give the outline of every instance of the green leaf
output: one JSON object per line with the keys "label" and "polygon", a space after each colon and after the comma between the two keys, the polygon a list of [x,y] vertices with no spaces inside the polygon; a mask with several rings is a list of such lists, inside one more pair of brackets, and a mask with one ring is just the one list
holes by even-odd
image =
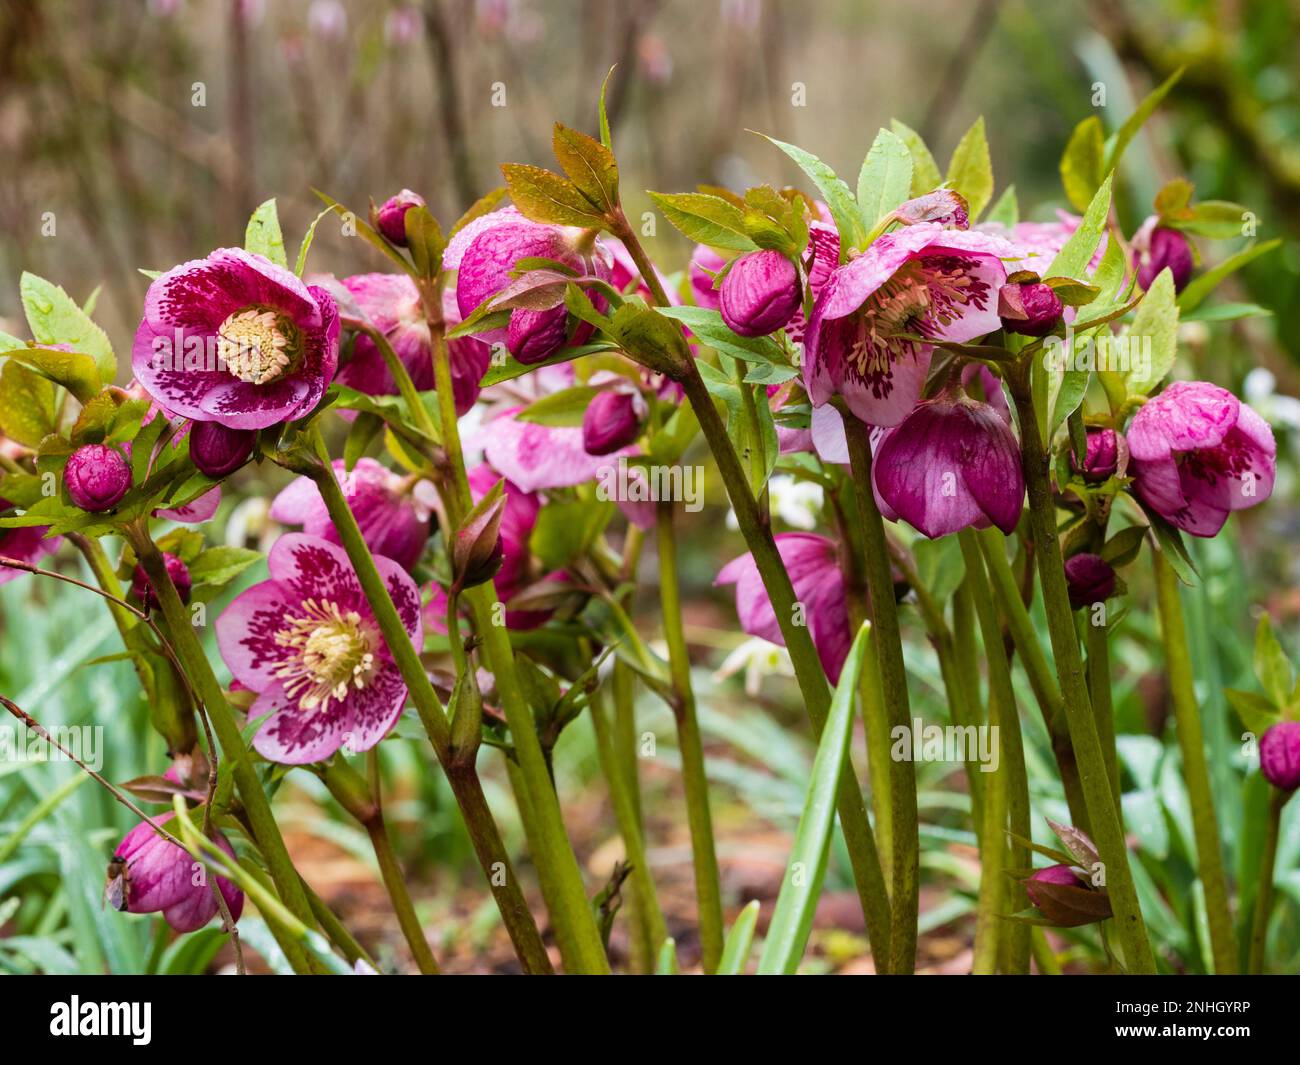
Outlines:
{"label": "green leaf", "polygon": [[991,198],[994,185],[991,160],[986,136],[984,119],[981,115],[964,135],[954,151],[948,167],[946,180],[948,185],[965,198],[969,207],[969,216],[972,224],[976,222]]}
{"label": "green leaf", "polygon": [[1182,75],[1184,68],[1180,67],[1159,86],[1145,97],[1132,114],[1115,134],[1104,164],[1104,171],[1108,174],[1118,166],[1128,145]]}
{"label": "green leaf", "polygon": [[1144,352],[1149,345],[1151,359],[1148,371],[1144,374],[1137,369],[1130,369],[1126,379],[1129,393],[1146,395],[1170,372],[1176,357],[1179,310],[1171,271],[1166,266],[1156,278],[1138,306],[1134,320],[1128,332],[1131,357],[1135,339]]}
{"label": "green leaf", "polygon": [[1062,276],[1082,279],[1105,230],[1110,209],[1113,175],[1107,175],[1088,206],[1078,228],[1054,258],[1043,276]]}
{"label": "green leaf", "polygon": [[562,569],[587,550],[600,534],[611,519],[615,508],[606,502],[595,500],[552,502],[542,509],[530,538],[531,550],[547,569]]}
{"label": "green leaf", "polygon": [[663,942],[660,948],[656,964],[655,975],[680,975],[680,969],[677,956],[675,940],[671,937],[667,937]]}
{"label": "green leaf", "polygon": [[904,141],[908,148],[912,161],[912,175],[910,196],[915,197],[937,189],[941,182],[941,175],[932,154],[918,133],[897,119],[891,121],[891,130]]}
{"label": "green leaf", "polygon": [[1182,583],[1193,587],[1199,583],[1199,575],[1184,545],[1180,531],[1152,511],[1144,507],[1159,546],[1165,558]]}
{"label": "green leaf", "polygon": [[858,180],[857,200],[863,224],[869,231],[882,218],[909,198],[911,187],[913,166],[912,159],[907,143],[895,133],[881,128],[862,165]]}
{"label": "green leaf", "polygon": [[1248,730],[1258,736],[1262,734],[1282,719],[1282,713],[1276,705],[1260,694],[1228,688],[1223,690],[1226,699]]}
{"label": "green leaf", "polygon": [[836,689],[812,767],[808,790],[793,847],[757,968],[760,975],[794,974],[805,949],[826,868],[840,774],[847,758],[854,717],[854,707],[863,662],[870,640],[870,626],[864,623],[855,637]]}
{"label": "green leaf", "polygon": [[77,351],[66,351],[40,347],[11,350],[7,353],[10,360],[22,363],[49,380],[65,388],[81,402],[86,403],[101,391],[103,384],[95,361],[90,355]]}
{"label": "green leaf", "polygon": [[669,223],[693,241],[716,248],[743,251],[755,250],[758,246],[746,233],[744,211],[717,196],[700,193],[663,194],[651,191],[647,194],[665,216]]}
{"label": "green leaf", "polygon": [[743,973],[752,948],[755,929],[760,910],[759,900],[753,900],[744,907],[729,930],[725,939],[721,959],[715,975],[721,976],[738,975]]}
{"label": "green leaf", "polygon": [[673,307],[661,308],[660,312],[663,316],[685,323],[699,341],[719,352],[747,362],[765,364],[781,364],[784,360],[780,344],[770,336],[752,338],[742,337],[732,332],[726,325],[718,311],[706,308],[682,305]]}
{"label": "green leaf", "polygon": [[763,135],[772,144],[793,160],[815,184],[829,208],[841,239],[842,253],[851,247],[860,246],[865,237],[860,221],[860,214],[852,193],[845,182],[837,176],[831,167],[812,154],[794,145]]}
{"label": "green leaf", "polygon": [[938,602],[945,603],[955,592],[965,576],[965,563],[957,535],[948,535],[935,540],[919,538],[913,545],[918,577],[923,585]]}
{"label": "green leaf", "polygon": [[607,89],[615,68],[611,66],[602,83],[598,106],[598,113],[600,136],[601,143],[606,147],[612,149],[612,136],[607,114],[606,101]]}
{"label": "green leaf", "polygon": [[261,560],[262,554],[255,550],[232,546],[215,546],[204,551],[189,565],[190,575],[194,584],[224,585],[236,577],[250,566]]}
{"label": "green leaf", "polygon": [[524,164],[503,164],[501,168],[511,198],[521,213],[531,220],[541,223],[578,226],[586,228],[598,227],[604,223],[604,217],[569,179],[546,169]]}
{"label": "green leaf", "polygon": [[1048,440],[1052,437],[1060,426],[1081,406],[1090,381],[1090,371],[1083,369],[1065,369],[1061,374],[1055,390],[1048,427]]}
{"label": "green leaf", "polygon": [[11,358],[6,360],[0,372],[0,434],[28,447],[37,448],[45,437],[57,431],[55,392],[53,384],[49,380]]}
{"label": "green leaf", "polygon": [[332,208],[326,208],[315,217],[305,233],[296,259],[295,274],[301,278],[305,271],[308,255],[313,242],[317,226],[321,219],[332,212]]}
{"label": "green leaf", "polygon": [[1295,679],[1292,666],[1274,632],[1269,615],[1265,613],[1261,617],[1256,630],[1253,659],[1254,671],[1262,687],[1278,707],[1287,706]]}
{"label": "green leaf", "polygon": [[1017,224],[1019,220],[1019,210],[1015,184],[1010,184],[1004,191],[990,210],[986,222],[1003,225],[1009,229]]}
{"label": "green leaf", "polygon": [[278,265],[287,268],[287,257],[275,199],[271,198],[263,203],[254,211],[247,224],[244,242],[245,250],[263,256]]}
{"label": "green leaf", "polygon": [[1138,524],[1122,529],[1109,539],[1100,551],[1100,557],[1115,567],[1127,565],[1136,558],[1146,537],[1147,530]]}
{"label": "green leaf", "polygon": [[636,361],[653,370],[673,375],[691,356],[679,327],[663,314],[640,303],[629,301],[617,310],[608,324],[608,332],[624,351]]}
{"label": "green leaf", "polygon": [[1282,242],[1279,237],[1249,247],[1231,256],[1215,267],[1193,279],[1179,295],[1178,303],[1181,311],[1185,313],[1194,310],[1222,280],[1261,256],[1280,246]]}
{"label": "green leaf", "polygon": [[612,216],[619,203],[619,175],[616,160],[609,147],[585,134],[557,122],[554,127],[552,146],[556,157],[566,175],[582,195],[602,214]]}
{"label": "green leaf", "polygon": [[116,374],[117,362],[109,337],[62,288],[33,274],[23,272],[20,282],[20,293],[26,317],[34,339],[40,344],[63,344],[91,356],[103,381],[111,382]]}
{"label": "green leaf", "polygon": [[446,240],[438,223],[426,206],[408,208],[403,219],[408,249],[417,272],[422,277],[431,279],[436,277],[441,270],[442,258],[446,245]]}
{"label": "green leaf", "polygon": [[1100,117],[1093,115],[1083,120],[1075,127],[1060,161],[1060,174],[1067,199],[1077,211],[1085,210],[1100,186],[1104,176],[1105,137]]}
{"label": "green leaf", "polygon": [[344,447],[345,468],[350,472],[383,428],[385,423],[383,418],[373,412],[358,412],[349,430]]}
{"label": "green leaf", "polygon": [[1178,216],[1164,219],[1164,224],[1205,238],[1227,240],[1245,235],[1247,216],[1251,213],[1243,205],[1226,201],[1210,200],[1200,202]]}
{"label": "green leaf", "polygon": [[1224,303],[1207,307],[1203,305],[1188,313],[1180,314],[1180,320],[1184,322],[1198,321],[1210,323],[1231,321],[1254,317],[1272,316],[1272,311],[1257,304],[1249,303]]}
{"label": "green leaf", "polygon": [[516,414],[516,420],[554,427],[571,427],[580,426],[587,408],[600,389],[589,386],[575,386],[548,395],[534,402]]}

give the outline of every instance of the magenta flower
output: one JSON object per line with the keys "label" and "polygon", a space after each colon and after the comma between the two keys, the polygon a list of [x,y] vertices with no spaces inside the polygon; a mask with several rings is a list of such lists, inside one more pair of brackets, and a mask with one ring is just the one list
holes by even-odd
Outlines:
{"label": "magenta flower", "polygon": [[1070,453],[1071,469],[1090,483],[1102,483],[1117,473],[1122,477],[1128,469],[1128,449],[1126,439],[1113,429],[1091,425],[1086,431],[1086,454],[1081,467],[1074,453]]}
{"label": "magenta flower", "polygon": [[593,397],[584,413],[582,424],[583,447],[589,455],[602,456],[619,450],[633,443],[637,438],[648,415],[648,407],[637,386],[622,374],[606,371],[594,373],[589,383],[602,389]]}
{"label": "magenta flower", "polygon": [[1002,259],[1016,257],[1020,251],[1006,241],[983,233],[945,229],[937,223],[922,223],[882,235],[862,255],[835,269],[814,306],[805,340],[805,385],[815,406],[822,406],[839,393],[856,416],[871,425],[896,426],[917,403],[928,371],[934,340],[967,342],[999,329],[998,292],[1007,277]]}
{"label": "magenta flower", "polygon": [[[167,573],[182,603],[186,605],[189,601],[192,587],[192,579],[187,566],[179,557],[169,552],[163,552],[162,556]],[[133,571],[131,587],[132,596],[147,610],[154,611],[160,610],[160,603],[153,584],[143,565],[138,562]]]}
{"label": "magenta flower", "polygon": [[1268,782],[1283,792],[1292,792],[1300,787],[1300,721],[1283,721],[1268,728],[1260,739],[1259,748],[1261,771]]}
{"label": "magenta flower", "polygon": [[1097,554],[1081,553],[1072,556],[1064,562],[1064,568],[1071,607],[1077,609],[1103,602],[1114,594],[1116,587],[1116,574],[1111,565]]}
{"label": "magenta flower", "polygon": [[893,520],[904,519],[930,538],[937,538],[968,527],[983,528],[993,524],[1009,535],[1019,522],[1025,491],[1018,444],[1007,422],[991,407],[964,397],[944,396],[917,406],[900,425],[881,434],[872,468],[873,485],[885,516]]}
{"label": "magenta flower", "polygon": [[391,243],[404,248],[407,244],[405,221],[406,213],[413,207],[426,206],[423,198],[409,189],[404,189],[387,200],[374,212],[374,227]]}
{"label": "magenta flower", "polygon": [[[1014,263],[1008,263],[1009,269],[1027,269],[1042,275],[1082,222],[1082,218],[1067,211],[1057,210],[1057,221],[1051,222],[1022,221],[1009,229],[998,223],[986,222],[979,225],[976,230],[1007,238],[1021,249]],[[1107,246],[1108,235],[1104,235],[1089,264],[1090,271],[1099,264]]]}
{"label": "magenta flower", "polygon": [[1158,219],[1153,215],[1147,219],[1134,235],[1131,245],[1134,268],[1137,272],[1137,283],[1144,290],[1149,288],[1159,274],[1166,268],[1170,270],[1176,292],[1181,292],[1190,280],[1194,267],[1194,258],[1191,246],[1185,235],[1177,230],[1157,225]]}
{"label": "magenta flower", "polygon": [[1064,307],[1060,299],[1048,284],[1040,283],[1005,284],[999,294],[999,312],[1003,328],[1009,332],[1035,337],[1041,337],[1051,333],[1064,312]]}
{"label": "magenta flower", "polygon": [[64,471],[64,483],[73,504],[83,510],[96,513],[113,509],[132,486],[132,467],[120,449],[102,444],[88,444],[77,448],[68,458]]}
{"label": "magenta flower", "polygon": [[[404,365],[416,388],[426,392],[434,387],[433,356],[427,319],[415,283],[405,274],[372,273],[349,277],[339,281],[329,274],[312,278],[337,299],[344,328],[358,330],[364,325],[382,333]],[[341,384],[370,395],[398,395],[399,388],[373,339],[358,331],[349,360],[339,370],[335,379]],[[464,415],[479,397],[479,384],[491,361],[491,347],[474,337],[461,337],[447,341],[457,413]],[[461,321],[453,292],[443,292],[443,318],[450,328]]]}
{"label": "magenta flower", "polygon": [[257,440],[256,431],[249,430],[230,429],[215,422],[193,422],[190,427],[190,457],[196,468],[209,477],[219,479],[229,475],[244,465],[251,456]]}
{"label": "magenta flower", "polygon": [[725,276],[720,287],[720,310],[723,320],[731,330],[741,336],[754,337],[767,335],[786,325],[801,306],[803,289],[798,270],[784,254],[771,248],[740,255]]}
{"label": "magenta flower", "polygon": [[[809,242],[804,253],[803,264],[807,279],[808,290],[814,300],[819,298],[839,265],[840,242],[838,233],[828,216],[825,220],[814,220],[809,223]],[[804,344],[808,323],[801,303],[793,317],[786,326],[787,336],[793,344]]]}
{"label": "magenta flower", "polygon": [[[333,469],[368,547],[375,553],[391,559],[404,569],[411,570],[419,559],[429,535],[430,508],[416,496],[417,484],[392,472],[374,459],[363,457],[349,473],[343,460],[333,462]],[[277,495],[270,509],[271,519],[286,525],[300,525],[305,533],[339,545],[340,539],[314,481],[305,476],[296,479]]]}
{"label": "magenta flower", "polygon": [[[270,714],[253,741],[253,748],[269,760],[294,765],[324,760],[346,745],[350,751],[371,750],[398,721],[408,693],[345,551],[320,537],[289,533],[275,542],[268,559],[270,579],[245,590],[219,617],[216,624],[218,648],[236,680],[259,695],[249,711],[249,721]],[[406,629],[417,648],[421,643],[420,598],[416,585],[402,567],[387,557],[375,556],[376,563]]]}
{"label": "magenta flower", "polygon": [[[468,318],[480,305],[517,283],[511,275],[520,259],[537,258],[555,261],[583,276],[611,277],[608,255],[599,243],[587,251],[579,251],[580,231],[531,222],[514,212],[500,211],[476,220],[457,236],[468,240],[452,240],[444,256],[444,266],[457,268],[456,294],[457,306],[462,318]],[[569,315],[565,306],[563,286],[556,286],[552,298],[537,305],[511,308],[508,327],[486,330],[478,336],[489,343],[504,342],[512,355],[521,362],[532,364],[544,361],[566,344],[569,331]],[[578,326],[578,335],[589,331],[589,327]]]}
{"label": "magenta flower", "polygon": [[[837,683],[851,643],[851,635],[844,578],[837,545],[825,537],[809,533],[782,533],[775,537],[779,553],[792,581],[797,601],[803,605],[803,618],[809,629],[823,667],[832,683]],[[784,639],[752,554],[745,554],[726,564],[718,574],[714,585],[736,584],[736,606],[742,629],[749,634],[783,646]]]}
{"label": "magenta flower", "polygon": [[[220,910],[207,879],[207,865],[198,862],[183,848],[159,835],[149,823],[141,822],[126,835],[113,854],[126,863],[125,909],[129,912],[141,914],[161,911],[168,924],[178,932],[192,932],[204,927]],[[219,876],[216,880],[233,920],[237,922],[242,913],[244,894],[233,882]],[[215,832],[213,841],[232,859],[236,858],[233,849],[223,833]],[[175,816],[169,812],[153,819],[162,826]]]}
{"label": "magenta flower", "polygon": [[334,376],[338,354],[339,319],[334,299],[322,288],[305,285],[290,271],[242,249],[218,249],[205,258],[177,266],[149,285],[143,319],[135,337],[132,359],[136,378],[152,398],[171,413],[198,421],[215,421],[235,429],[258,429],[304,416],[317,405]]}
{"label": "magenta flower", "polygon": [[696,305],[708,309],[718,309],[720,305],[720,293],[714,286],[714,277],[726,264],[728,260],[711,247],[699,243],[695,248],[688,270],[689,283]]}
{"label": "magenta flower", "polygon": [[[25,526],[14,528],[0,528],[0,556],[31,564],[39,564],[44,557],[57,551],[62,542],[61,537],[45,538],[48,527]],[[23,571],[0,566],[0,586],[23,575]],[[0,495],[0,517],[8,517],[14,514],[13,504]]]}
{"label": "magenta flower", "polygon": [[1252,409],[1223,388],[1204,382],[1174,382],[1157,396],[1147,401],[1132,419],[1127,435],[1135,492],[1142,501],[1176,527],[1196,536],[1212,537],[1223,527],[1229,513],[1261,503],[1271,495],[1276,471],[1276,446],[1270,426]]}

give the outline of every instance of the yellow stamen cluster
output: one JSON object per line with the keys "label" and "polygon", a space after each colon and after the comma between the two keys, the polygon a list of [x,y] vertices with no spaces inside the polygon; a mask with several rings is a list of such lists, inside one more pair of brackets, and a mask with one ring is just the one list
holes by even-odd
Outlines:
{"label": "yellow stamen cluster", "polygon": [[276,634],[276,644],[291,649],[291,655],[274,671],[288,696],[297,700],[302,711],[327,710],[331,700],[343,701],[352,686],[361,691],[373,677],[376,670],[375,649],[377,636],[356,611],[345,611],[332,601],[308,599],[302,603],[302,616],[286,616],[286,626]]}
{"label": "yellow stamen cluster", "polygon": [[275,311],[251,308],[229,315],[219,328],[219,354],[229,372],[238,379],[260,385],[271,381],[281,375],[291,362],[293,326],[289,325]]}

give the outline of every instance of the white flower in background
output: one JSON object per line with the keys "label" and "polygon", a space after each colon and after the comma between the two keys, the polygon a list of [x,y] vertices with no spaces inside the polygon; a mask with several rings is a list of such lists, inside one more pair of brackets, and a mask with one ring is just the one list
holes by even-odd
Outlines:
{"label": "white flower in background", "polygon": [[[817,526],[820,512],[823,505],[823,491],[820,485],[791,475],[775,475],[768,480],[769,501],[772,512],[789,527],[805,531],[813,531]],[[734,512],[729,510],[726,521],[728,527],[734,530],[739,528]]]}
{"label": "white flower in background", "polygon": [[712,677],[715,682],[721,682],[744,671],[746,694],[752,697],[758,696],[764,678],[773,676],[794,677],[795,673],[786,648],[755,637],[746,640],[729,653]]}

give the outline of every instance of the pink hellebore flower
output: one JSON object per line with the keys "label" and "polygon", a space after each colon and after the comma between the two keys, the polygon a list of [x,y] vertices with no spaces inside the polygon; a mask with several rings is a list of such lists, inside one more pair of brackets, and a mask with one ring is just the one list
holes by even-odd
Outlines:
{"label": "pink hellebore flower", "polygon": [[880,236],[862,255],[835,269],[817,300],[805,335],[805,386],[815,406],[825,405],[836,393],[843,396],[852,412],[869,425],[896,426],[918,402],[929,366],[934,340],[968,342],[999,329],[998,292],[1007,277],[1003,259],[1016,257],[1020,250],[1003,239],[978,232],[945,229],[937,223],[920,223]]}
{"label": "pink hellebore flower", "polygon": [[1176,527],[1196,536],[1212,537],[1223,527],[1229,513],[1261,503],[1271,495],[1276,471],[1276,446],[1270,426],[1252,409],[1223,388],[1204,382],[1174,382],[1140,408],[1126,432],[1135,491],[1141,500]]}
{"label": "pink hellebore flower", "polygon": [[1137,284],[1144,290],[1149,289],[1156,278],[1165,268],[1169,268],[1176,293],[1181,292],[1190,280],[1194,269],[1194,258],[1191,246],[1186,236],[1177,230],[1157,225],[1158,219],[1154,214],[1148,218],[1134,235],[1131,245],[1134,268],[1137,272]]}
{"label": "pink hellebore flower", "polygon": [[374,220],[375,227],[390,243],[403,247],[407,246],[405,223],[406,213],[412,208],[425,206],[425,199],[408,189],[403,189],[397,194],[389,198],[375,211]]}
{"label": "pink hellebore flower", "polygon": [[[1057,210],[1057,221],[1049,222],[1022,221],[1009,228],[998,223],[990,222],[980,223],[976,230],[1007,238],[1021,250],[1014,263],[1008,263],[1008,270],[1025,269],[1044,275],[1053,260],[1081,224],[1082,218],[1064,210]],[[1096,269],[1107,247],[1108,236],[1104,235],[1089,263],[1088,270]]]}
{"label": "pink hellebore flower", "polygon": [[[159,835],[149,823],[141,822],[126,835],[113,854],[126,863],[125,909],[129,912],[141,914],[161,911],[168,924],[178,932],[193,932],[203,927],[220,911],[207,878],[207,866],[200,864],[183,848]],[[235,922],[242,914],[244,893],[232,882],[223,877],[217,877],[217,885]],[[233,849],[224,835],[217,831],[213,840],[231,859],[236,858]],[[169,812],[153,819],[161,826],[175,816]]]}
{"label": "pink hellebore flower", "polygon": [[118,504],[132,486],[132,472],[130,463],[118,448],[102,444],[87,444],[76,449],[68,458],[64,472],[64,483],[72,503],[83,510],[94,513],[110,510]]}
{"label": "pink hellebore flower", "polygon": [[322,288],[306,285],[288,270],[243,249],[218,249],[202,260],[194,260],[173,268],[149,285],[143,318],[134,340],[132,359],[136,378],[155,401],[171,413],[198,421],[215,421],[234,429],[258,429],[305,416],[317,405],[334,376],[338,357],[339,317],[334,299]]}
{"label": "pink hellebore flower", "polygon": [[[421,486],[409,487],[407,479],[389,470],[374,459],[363,457],[349,473],[343,460],[332,462],[334,472],[370,550],[391,559],[404,569],[411,570],[419,559],[429,535],[430,507],[416,495]],[[273,501],[270,511],[272,520],[288,525],[301,525],[305,533],[339,545],[340,539],[314,481],[305,476],[293,480]]]}
{"label": "pink hellebore flower", "polygon": [[755,337],[767,335],[786,325],[800,308],[803,295],[802,281],[795,265],[781,252],[770,248],[741,255],[725,276],[720,287],[720,313],[728,328],[740,336]]}
{"label": "pink hellebore flower", "polygon": [[880,434],[872,469],[873,484],[884,515],[892,520],[903,518],[929,538],[938,538],[968,527],[983,528],[994,525],[1009,535],[1019,522],[1025,491],[1018,444],[1007,422],[989,405],[950,395],[920,404],[901,424]]}
{"label": "pink hellebore flower", "polygon": [[[609,255],[598,242],[585,252],[578,248],[582,231],[532,222],[513,211],[498,211],[471,222],[448,246],[443,265],[457,268],[456,299],[461,318],[468,318],[481,304],[523,283],[510,275],[521,259],[537,258],[555,261],[583,276],[610,277]],[[569,316],[564,303],[564,287],[556,284],[548,305],[510,308],[508,327],[487,330],[479,336],[490,343],[505,341],[508,351],[521,362],[533,364],[546,360],[568,342]],[[579,326],[577,336],[590,328]]]}
{"label": "pink hellebore flower", "polygon": [[[775,537],[778,550],[791,579],[798,602],[803,603],[804,617],[824,668],[832,683],[837,682],[851,643],[851,636],[845,586],[837,545],[825,537],[809,533],[782,533]],[[757,567],[750,553],[730,561],[718,574],[714,585],[735,584],[737,613],[743,630],[749,634],[783,646],[785,642]]]}
{"label": "pink hellebore flower", "polygon": [[[294,765],[324,760],[346,745],[352,752],[372,749],[398,721],[408,692],[345,552],[322,538],[292,533],[277,540],[268,557],[270,579],[245,590],[219,617],[216,624],[218,648],[236,680],[259,695],[249,712],[249,721],[270,715],[253,740],[253,748],[269,760]],[[416,584],[398,564],[381,555],[374,558],[407,632],[417,647],[421,643],[420,598]]]}

